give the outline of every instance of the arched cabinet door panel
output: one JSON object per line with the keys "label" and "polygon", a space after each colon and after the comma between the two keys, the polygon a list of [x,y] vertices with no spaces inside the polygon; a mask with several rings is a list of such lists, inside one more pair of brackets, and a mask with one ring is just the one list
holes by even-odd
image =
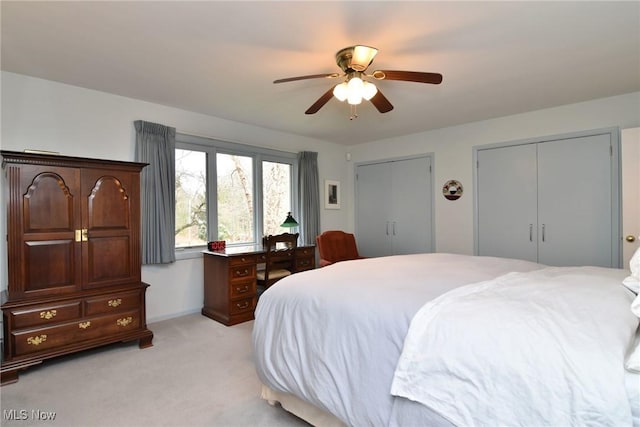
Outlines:
{"label": "arched cabinet door panel", "polygon": [[11,261],[9,284],[12,290],[25,296],[52,295],[80,290],[81,286],[81,247],[75,241],[75,230],[81,226],[79,179],[80,175],[77,169],[61,167],[52,167],[48,168],[8,165],[7,178],[9,182],[9,201],[15,201],[8,210],[8,220],[12,223],[20,225],[9,230],[8,252],[16,255]]}
{"label": "arched cabinet door panel", "polygon": [[86,226],[83,256],[85,268],[84,273],[84,286],[89,288],[115,285],[140,280],[140,237],[139,221],[140,213],[137,203],[132,204],[130,200],[138,200],[140,184],[138,173],[119,172],[116,176],[112,170],[86,169],[82,171],[82,188],[83,222]]}

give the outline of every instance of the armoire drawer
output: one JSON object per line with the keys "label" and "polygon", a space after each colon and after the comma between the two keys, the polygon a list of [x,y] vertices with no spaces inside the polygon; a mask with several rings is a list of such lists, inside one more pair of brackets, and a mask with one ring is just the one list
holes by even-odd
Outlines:
{"label": "armoire drawer", "polygon": [[106,316],[83,318],[76,321],[43,328],[24,330],[12,330],[12,339],[16,357],[61,347],[97,338],[110,336],[139,328],[141,324],[141,314],[139,310],[135,310]]}
{"label": "armoire drawer", "polygon": [[9,312],[9,316],[14,329],[19,329],[34,326],[44,326],[79,318],[81,317],[81,300],[68,301],[70,302],[33,306],[26,308],[14,309]]}
{"label": "armoire drawer", "polygon": [[113,313],[125,311],[137,308],[140,304],[140,291],[135,291],[133,292],[129,292],[114,294],[92,298],[87,298],[85,301],[85,316],[107,313]]}

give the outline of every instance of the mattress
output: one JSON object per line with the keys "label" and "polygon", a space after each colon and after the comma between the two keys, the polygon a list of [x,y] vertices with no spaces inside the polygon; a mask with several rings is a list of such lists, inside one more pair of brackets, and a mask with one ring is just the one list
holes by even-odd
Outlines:
{"label": "mattress", "polygon": [[389,425],[394,400],[390,393],[394,370],[401,353],[405,337],[414,314],[427,302],[448,291],[464,285],[493,278],[512,271],[532,271],[543,267],[538,264],[520,260],[447,254],[416,254],[346,261],[286,277],[267,290],[261,297],[256,308],[253,336],[255,362],[258,375],[264,385],[275,391],[294,395],[320,409],[334,415],[346,425],[377,426]]}

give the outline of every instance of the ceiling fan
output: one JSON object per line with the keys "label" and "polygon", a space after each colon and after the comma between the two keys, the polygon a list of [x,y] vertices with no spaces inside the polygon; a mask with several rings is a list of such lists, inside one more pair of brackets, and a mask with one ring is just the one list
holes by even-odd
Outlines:
{"label": "ceiling fan", "polygon": [[318,111],[334,96],[341,101],[346,101],[351,105],[353,114],[351,118],[358,117],[355,113],[355,106],[361,103],[363,99],[371,102],[381,114],[391,111],[394,107],[375,85],[363,78],[372,78],[376,80],[394,80],[434,84],[441,84],[443,75],[436,73],[409,71],[375,70],[371,75],[365,73],[378,51],[376,48],[360,45],[356,45],[339,50],[335,55],[337,65],[342,69],[343,73],[318,74],[286,78],[275,80],[275,84],[307,79],[324,78],[334,78],[345,77],[344,81],[331,88],[306,110],[304,114],[314,114]]}

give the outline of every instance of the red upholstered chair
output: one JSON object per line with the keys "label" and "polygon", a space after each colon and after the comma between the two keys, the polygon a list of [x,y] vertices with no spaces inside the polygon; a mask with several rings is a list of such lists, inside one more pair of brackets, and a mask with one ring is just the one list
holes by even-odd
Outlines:
{"label": "red upholstered chair", "polygon": [[338,230],[326,231],[317,236],[316,240],[319,253],[320,263],[320,267],[332,264],[339,261],[358,259],[365,258],[359,255],[354,235],[350,233],[346,233]]}

